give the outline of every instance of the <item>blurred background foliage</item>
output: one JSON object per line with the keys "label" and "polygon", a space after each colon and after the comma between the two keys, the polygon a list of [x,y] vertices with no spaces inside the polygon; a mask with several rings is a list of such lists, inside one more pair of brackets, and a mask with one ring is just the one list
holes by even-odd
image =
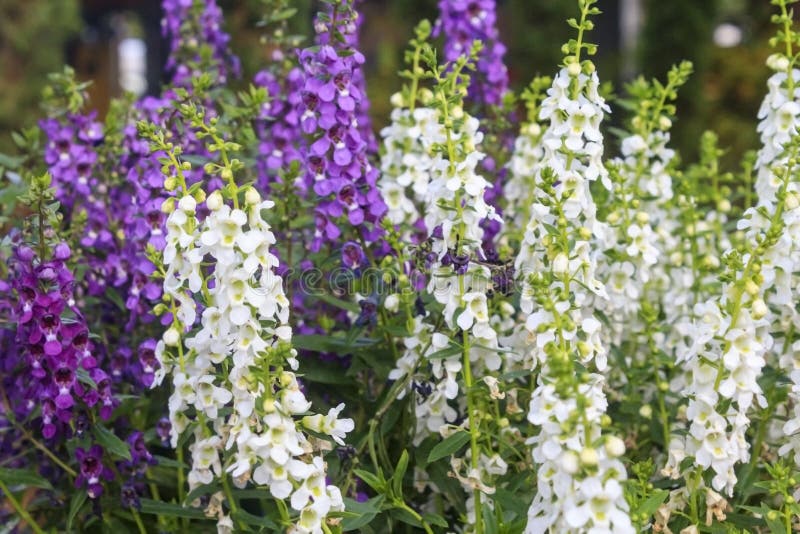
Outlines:
{"label": "blurred background foliage", "polygon": [[[597,61],[602,79],[613,82],[617,95],[624,98],[624,83],[637,74],[663,77],[671,64],[687,58],[696,64],[691,83],[682,90],[673,139],[684,160],[694,161],[701,132],[709,127],[719,133],[721,146],[729,148],[724,162],[732,167],[744,151],[757,147],[756,115],[769,73],[763,63],[770,51],[766,40],[774,32],[769,22],[771,7],[766,0],[601,0],[603,12],[592,38],[601,45]],[[147,46],[147,93],[157,93],[164,48],[159,36],[159,0],[0,0],[0,151],[10,150],[10,132],[33,124],[40,115],[40,93],[48,72],[57,71],[65,61],[75,67],[81,79],[92,79],[91,102],[103,115],[111,97],[122,93],[114,73],[118,66],[114,49],[124,37],[139,37]],[[568,0],[498,0],[498,16],[501,34],[508,49],[506,58],[514,90],[521,90],[535,74],[553,74],[561,57],[560,45],[572,35],[564,20],[575,13],[575,2]],[[362,47],[367,59],[368,86],[376,128],[387,122],[390,94],[399,88],[398,70],[402,60],[402,52],[417,20],[437,17],[436,0],[365,0],[363,10],[366,21],[362,33]],[[235,50],[242,58],[246,73],[252,74],[268,61],[256,24],[261,17],[261,0],[218,0],[224,10]],[[293,31],[308,35],[315,6],[313,0],[297,0]],[[618,125],[622,117],[619,112],[610,119]],[[637,31],[630,37],[630,22]],[[628,20],[628,33],[622,28]]]}

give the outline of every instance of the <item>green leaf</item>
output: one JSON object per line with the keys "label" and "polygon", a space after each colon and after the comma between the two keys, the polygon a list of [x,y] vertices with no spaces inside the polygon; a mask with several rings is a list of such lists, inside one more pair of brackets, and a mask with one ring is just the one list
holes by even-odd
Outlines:
{"label": "green leaf", "polygon": [[107,451],[116,456],[131,461],[131,456],[128,445],[109,430],[102,425],[98,424],[93,427],[93,433],[99,444]]}
{"label": "green leaf", "polygon": [[358,338],[350,342],[342,337],[336,337],[321,335],[310,334],[308,335],[300,335],[292,337],[292,343],[295,348],[309,350],[319,352],[335,352],[339,353],[346,352],[350,352],[372,346],[382,340],[367,338]]}
{"label": "green leaf", "polygon": [[428,462],[431,463],[453,454],[470,441],[470,434],[464,431],[458,431],[436,445],[431,451],[428,457]]}
{"label": "green leaf", "polygon": [[279,11],[273,14],[269,15],[270,22],[276,22],[289,19],[293,17],[297,12],[297,8],[288,8]]}
{"label": "green leaf", "polygon": [[383,478],[376,475],[368,471],[362,470],[354,470],[354,474],[363,480],[366,484],[379,493],[383,493],[386,488],[386,482]]}
{"label": "green leaf", "polygon": [[74,493],[70,502],[70,506],[67,519],[67,532],[72,531],[72,526],[75,519],[86,501],[87,497],[86,491],[79,491]]}
{"label": "green leaf", "polygon": [[159,466],[166,467],[181,468],[188,469],[189,467],[184,463],[178,462],[177,460],[166,457],[159,455],[153,455],[153,457],[157,462]]}
{"label": "green leaf", "polygon": [[9,169],[17,169],[24,159],[24,158],[17,156],[11,156],[0,152],[0,165]]}
{"label": "green leaf", "polygon": [[188,494],[185,498],[185,502],[190,503],[196,499],[204,495],[214,493],[219,489],[219,485],[214,483],[209,484],[204,484],[197,487]]}
{"label": "green leaf", "polygon": [[371,522],[377,515],[381,511],[381,507],[384,501],[384,497],[380,495],[365,502],[358,502],[349,498],[344,498],[346,514],[356,514],[346,516],[342,522],[343,531],[350,531],[362,528]]}
{"label": "green leaf", "polygon": [[400,521],[411,525],[420,528],[422,527],[422,523],[407,510],[402,508],[393,508],[390,513],[393,517],[397,518]]}
{"label": "green leaf", "polygon": [[449,525],[445,519],[441,516],[436,514],[427,513],[422,515],[424,520],[431,525],[439,526],[445,528],[447,528]]}
{"label": "green leaf", "polygon": [[357,303],[345,301],[337,298],[331,295],[323,293],[324,294],[317,295],[320,300],[340,309],[341,309],[355,313],[360,313],[360,307]]}
{"label": "green leaf", "polygon": [[648,517],[652,516],[662,503],[666,500],[669,495],[669,492],[665,490],[657,490],[646,499],[640,503],[636,510],[637,515],[644,515]]}
{"label": "green leaf", "polygon": [[276,532],[282,530],[280,526],[266,516],[257,516],[239,508],[232,516],[233,520],[256,526],[271,528],[271,531]]}
{"label": "green leaf", "polygon": [[403,481],[409,462],[408,450],[403,450],[403,451],[394,472],[392,479],[392,488],[395,496],[402,497],[403,491]]}
{"label": "green leaf", "polygon": [[462,347],[458,345],[452,344],[447,347],[439,350],[429,355],[425,356],[426,359],[432,360],[443,359],[462,354]]}
{"label": "green leaf", "polygon": [[353,380],[346,375],[344,370],[341,365],[327,365],[315,360],[314,364],[302,369],[302,379],[317,383],[339,385],[344,384],[352,384]]}
{"label": "green leaf", "polygon": [[11,486],[34,487],[44,489],[52,490],[53,488],[49,481],[42,477],[37,473],[31,470],[21,469],[0,468],[0,478],[6,485]]}
{"label": "green leaf", "polygon": [[180,505],[147,499],[142,498],[140,513],[147,514],[158,515],[162,517],[183,517],[195,519],[205,519],[206,517],[203,511],[199,509],[180,506]]}

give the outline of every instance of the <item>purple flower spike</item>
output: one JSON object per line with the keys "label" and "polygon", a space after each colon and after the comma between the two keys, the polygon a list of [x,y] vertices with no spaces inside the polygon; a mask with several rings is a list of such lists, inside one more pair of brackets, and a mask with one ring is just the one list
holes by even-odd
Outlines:
{"label": "purple flower spike", "polygon": [[[41,430],[45,439],[53,439],[58,435],[69,436],[72,432],[71,422],[77,414],[79,405],[91,407],[100,402],[99,415],[107,420],[117,402],[112,394],[108,377],[104,372],[96,368],[97,363],[84,318],[74,303],[72,275],[63,261],[71,256],[67,244],[60,244],[55,247],[51,260],[42,262],[29,247],[19,245],[10,264],[11,274],[10,285],[18,298],[10,315],[17,325],[15,349],[19,352],[7,351],[0,359],[8,379],[14,378],[14,390],[18,393],[8,399],[18,419],[24,420],[32,415],[37,406],[41,406]],[[78,372],[82,369],[88,372],[97,385],[97,391],[78,381]]]}
{"label": "purple flower spike", "polygon": [[[319,14],[315,26],[318,46],[303,50],[299,55],[304,74],[304,78],[298,110],[303,130],[310,135],[309,145],[304,156],[306,189],[312,190],[321,197],[316,208],[317,229],[311,249],[319,250],[324,243],[333,244],[341,233],[336,223],[346,214],[348,223],[370,241],[378,241],[382,233],[379,222],[388,209],[376,187],[378,172],[369,161],[370,146],[374,141],[374,136],[364,119],[367,102],[363,88],[358,85],[359,77],[363,78],[362,67],[364,56],[355,50],[358,14],[354,9],[352,0],[344,0],[330,6],[336,13]],[[346,37],[343,43],[330,37],[335,30]],[[335,21],[336,28],[328,27],[331,20]]]}
{"label": "purple flower spike", "polygon": [[479,55],[476,67],[477,73],[473,76],[469,90],[469,96],[474,102],[495,105],[501,104],[503,96],[508,90],[509,81],[507,69],[503,61],[506,49],[500,41],[496,23],[496,0],[439,0],[440,19],[436,23],[435,35],[444,34],[444,53],[446,61],[454,61],[459,57],[468,53],[473,42],[479,39],[484,45]]}
{"label": "purple flower spike", "polygon": [[[222,30],[223,22],[223,14],[215,0],[162,0],[164,15],[162,22],[162,33],[169,43],[170,51],[166,66],[167,71],[172,73],[172,84],[182,86],[189,86],[193,77],[206,72],[214,73],[217,83],[225,84],[229,76],[239,77],[241,68],[239,58],[232,53],[229,46],[230,36]],[[209,60],[204,62],[203,47],[210,49]]]}

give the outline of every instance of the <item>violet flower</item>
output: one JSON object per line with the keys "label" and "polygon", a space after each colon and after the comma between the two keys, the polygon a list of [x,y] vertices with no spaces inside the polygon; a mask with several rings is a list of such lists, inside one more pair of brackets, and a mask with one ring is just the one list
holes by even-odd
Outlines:
{"label": "violet flower", "polygon": [[469,90],[469,98],[474,102],[490,105],[500,105],[504,95],[508,90],[509,81],[507,68],[503,61],[506,49],[500,38],[496,23],[496,0],[439,0],[440,19],[438,19],[434,35],[444,35],[444,56],[447,61],[453,61],[463,55],[468,54],[473,42],[477,40],[483,42],[483,47],[479,55],[476,67],[477,72],[472,78]]}
{"label": "violet flower", "polygon": [[[215,0],[162,0],[164,16],[161,22],[163,35],[169,42],[169,54],[165,68],[171,75],[171,84],[178,86],[190,87],[192,78],[206,72],[213,73],[216,83],[224,85],[230,76],[239,77],[241,69],[240,60],[230,50],[230,35],[222,30],[223,14]],[[204,47],[208,48],[207,61],[203,60],[207,57],[203,52]]]}
{"label": "violet flower", "polygon": [[[259,142],[257,162],[258,189],[264,194],[269,193],[273,184],[280,181],[280,173],[289,169],[294,162],[302,163],[303,157],[301,151],[305,142],[300,127],[298,107],[301,103],[301,92],[304,82],[303,71],[296,67],[284,75],[279,76],[269,71],[260,71],[254,78],[254,85],[267,89],[269,101],[256,125]],[[305,182],[299,179],[296,184],[299,194],[305,197]]]}
{"label": "violet flower", "polygon": [[352,1],[336,2],[335,28],[327,24],[317,24],[318,41],[330,43],[304,50],[299,54],[305,77],[302,95],[300,124],[303,132],[310,136],[309,146],[305,156],[307,186],[321,197],[315,211],[316,231],[312,249],[319,250],[323,243],[334,243],[341,235],[340,224],[343,219],[362,233],[367,241],[376,241],[383,233],[378,223],[387,210],[376,184],[378,172],[367,159],[367,145],[358,128],[358,110],[364,99],[363,93],[353,82],[354,73],[363,66],[364,56],[345,42],[339,42],[326,33],[342,32],[342,25],[346,26],[353,17]]}
{"label": "violet flower", "polygon": [[[85,320],[75,305],[73,295],[73,276],[64,263],[71,253],[65,243],[56,247],[51,261],[41,261],[30,247],[18,245],[13,259],[11,284],[18,298],[12,318],[17,324],[16,342],[21,354],[21,361],[17,362],[15,372],[28,375],[21,390],[10,401],[16,405],[15,413],[27,418],[37,406],[41,406],[42,433],[49,440],[58,433],[70,432],[69,422],[73,419],[75,403],[80,401],[89,408],[97,406],[100,417],[107,420],[117,402],[111,393],[109,376],[98,368],[93,346],[89,338]],[[98,388],[87,387],[77,379],[79,371],[86,372]]]}
{"label": "violet flower", "polygon": [[76,448],[75,453],[76,458],[79,463],[79,471],[75,481],[75,488],[85,488],[90,498],[95,499],[102,495],[103,491],[102,481],[108,481],[113,480],[113,472],[108,467],[104,466],[102,461],[103,453],[103,448],[98,445],[93,445],[88,451],[80,447]]}

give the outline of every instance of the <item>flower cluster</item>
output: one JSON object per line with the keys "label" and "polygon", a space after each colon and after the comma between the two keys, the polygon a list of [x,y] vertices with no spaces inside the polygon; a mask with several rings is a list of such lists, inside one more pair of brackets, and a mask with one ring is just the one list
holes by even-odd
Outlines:
{"label": "flower cluster", "polygon": [[[305,159],[307,187],[321,197],[315,212],[317,230],[313,246],[318,249],[323,243],[334,242],[341,233],[338,223],[343,217],[354,227],[362,229],[364,238],[373,241],[381,235],[378,223],[386,212],[386,207],[377,187],[378,171],[367,159],[367,141],[362,137],[357,118],[357,111],[366,97],[353,82],[355,72],[359,70],[364,62],[364,56],[346,43],[339,43],[336,39],[319,37],[320,41],[327,41],[331,43],[303,50],[299,55],[305,77],[302,93],[302,114],[300,121],[303,131],[311,137]],[[335,15],[330,24],[318,24],[318,31],[335,35],[342,31],[338,25],[349,24],[352,6],[349,1],[335,4]]]}
{"label": "flower cluster", "polygon": [[44,438],[66,437],[72,434],[71,424],[79,409],[94,408],[103,419],[108,419],[117,402],[111,392],[109,376],[97,366],[97,361],[85,322],[73,299],[73,276],[65,263],[70,257],[70,248],[64,243],[55,246],[51,260],[44,260],[31,248],[23,245],[16,250],[13,260],[14,273],[11,284],[17,296],[17,305],[13,316],[17,326],[17,342],[21,348],[21,359],[18,363],[27,369],[27,375],[19,374],[19,393],[9,400],[14,402],[16,417],[23,420],[31,415],[35,409],[41,408],[41,431]]}
{"label": "flower cluster", "polygon": [[[329,3],[325,11],[318,14],[314,22],[317,45],[335,45],[336,40],[342,40],[346,46],[353,50],[359,50],[359,35],[364,22],[363,14],[358,10],[365,0],[353,0],[352,9],[336,12],[336,2]],[[369,112],[370,105],[366,90],[366,78],[363,68],[353,69],[351,82],[358,90],[362,97],[355,110],[357,125],[362,138],[367,146],[367,154],[371,157],[377,154],[378,150],[377,138],[372,127]],[[327,26],[335,22],[340,35],[336,36]]]}
{"label": "flower cluster", "polygon": [[333,243],[342,234],[338,225],[343,218],[356,228],[361,229],[364,238],[372,242],[381,236],[379,222],[386,212],[386,206],[377,187],[378,171],[367,158],[367,141],[362,136],[358,121],[358,110],[366,98],[354,81],[355,73],[363,66],[364,56],[348,44],[337,39],[340,34],[355,31],[346,27],[352,23],[352,4],[350,0],[334,4],[334,14],[329,18],[320,16],[315,29],[322,34],[318,40],[329,43],[303,50],[299,55],[305,78],[303,87],[300,123],[303,131],[310,136],[305,162],[307,187],[321,197],[315,211],[316,229],[313,248],[318,249],[325,243]]}
{"label": "flower cluster", "polygon": [[[415,202],[406,196],[406,186],[413,186],[410,196],[422,204],[427,239],[419,248],[425,255],[425,266],[430,275],[426,291],[441,307],[441,317],[445,328],[421,317],[414,317],[412,334],[404,339],[405,350],[388,378],[406,381],[400,397],[413,390],[416,425],[414,442],[418,443],[432,433],[447,434],[448,428],[466,408],[465,426],[471,434],[470,451],[465,459],[453,458],[455,474],[469,496],[466,503],[469,524],[482,523],[483,508],[491,509],[491,478],[506,471],[481,454],[478,439],[480,411],[474,390],[477,378],[496,385],[497,379],[492,375],[502,367],[503,359],[488,295],[493,283],[482,249],[483,231],[479,223],[485,219],[500,221],[493,208],[485,203],[484,195],[490,184],[478,173],[478,165],[485,155],[478,148],[483,138],[478,120],[464,112],[460,98],[450,100],[444,95],[465,94],[462,72],[467,66],[468,58],[461,58],[446,75],[437,64],[428,64],[436,85],[422,94],[432,107],[415,107],[395,109],[396,124],[384,131],[387,152],[384,161],[389,172],[382,184],[385,190],[395,186],[397,195],[413,206]],[[391,161],[392,153],[402,147],[414,147],[409,159]]]}
{"label": "flower cluster", "polygon": [[[258,168],[258,187],[260,191],[267,192],[271,191],[275,183],[281,181],[281,174],[292,168],[294,162],[302,163],[303,159],[302,151],[304,147],[303,138],[299,124],[300,116],[298,110],[301,103],[301,91],[303,84],[303,74],[299,68],[295,67],[279,76],[269,71],[260,71],[254,78],[254,84],[267,90],[269,102],[258,122],[259,151]],[[304,180],[296,180],[296,188],[304,194],[306,185]]]}
{"label": "flower cluster", "polygon": [[[515,140],[511,157],[507,165],[509,173],[508,178],[503,188],[503,192],[506,202],[503,215],[508,223],[506,231],[515,231],[523,228],[530,219],[530,192],[534,190],[533,178],[537,168],[544,156],[544,148],[541,142],[544,129],[539,117],[539,109],[545,90],[551,85],[550,77],[537,77],[531,83],[529,87],[523,94],[528,112],[527,121],[521,126],[519,134]],[[515,238],[519,241],[519,236],[510,236]]]}
{"label": "flower cluster", "polygon": [[[606,230],[596,219],[596,208],[588,183],[607,176],[601,161],[603,146],[599,125],[608,107],[597,92],[598,77],[590,60],[579,61],[584,43],[572,41],[565,65],[557,74],[541,105],[540,120],[549,122],[541,139],[545,152],[537,169],[533,205],[516,266],[523,277],[522,310],[529,314],[522,332],[539,372],[527,419],[541,429],[530,441],[538,471],[538,488],[528,513],[527,532],[534,533],[553,529],[567,533],[599,528],[615,532],[634,532],[621,486],[627,474],[619,458],[626,450],[620,438],[602,433],[601,421],[606,417],[607,403],[603,388],[607,357],[601,334],[601,323],[594,315],[594,300],[607,297],[603,284],[596,279],[597,259],[591,255],[590,239],[604,240]],[[585,25],[587,16],[596,11],[591,2],[583,2],[581,25]]]}
{"label": "flower cluster", "polygon": [[439,0],[440,19],[437,24],[437,33],[444,34],[444,56],[447,61],[453,61],[467,54],[475,41],[480,41],[483,46],[476,63],[477,76],[473,80],[470,86],[470,98],[477,102],[495,106],[500,105],[509,83],[507,68],[502,60],[507,48],[500,40],[496,22],[496,0]]}
{"label": "flower cluster", "polygon": [[171,82],[177,86],[189,86],[192,78],[204,73],[212,73],[215,82],[224,84],[229,77],[239,77],[241,67],[239,58],[232,53],[229,46],[230,36],[222,30],[223,20],[222,12],[215,0],[162,0],[164,15],[161,22],[162,33],[169,43],[169,56],[166,63],[166,70],[171,73]]}
{"label": "flower cluster", "polygon": [[[250,481],[267,486],[275,499],[288,499],[299,515],[295,526],[302,531],[315,532],[329,512],[343,509],[341,493],[325,481],[325,467],[303,429],[330,436],[339,443],[353,427],[352,420],[337,418],[344,405],[332,409],[327,416],[313,415],[297,420],[311,408],[293,371],[297,368],[296,352],[290,346],[292,330],[288,323],[289,304],[282,287],[283,280],[275,272],[279,260],[270,251],[276,240],[262,214],[274,204],[263,200],[253,187],[243,192],[244,206],[239,207],[239,192],[231,178],[239,160],[229,160],[226,154],[234,145],[218,138],[213,123],[203,127],[221,153],[226,164],[218,169],[232,184],[225,196],[217,190],[204,200],[210,213],[202,222],[198,220],[196,195],[205,196],[201,188],[189,194],[182,172],[191,165],[178,163],[174,147],[164,142],[163,134],[151,136],[157,147],[169,153],[179,185],[178,197],[167,200],[167,243],[163,254],[165,294],[170,298],[174,320],[155,350],[162,365],[156,383],[170,373],[174,390],[169,400],[172,446],[178,446],[178,438],[190,425],[193,429],[192,468],[187,478],[191,489],[220,477],[225,482],[229,473],[237,487],[244,487]],[[213,258],[213,270],[207,275],[201,275],[203,258]],[[199,329],[192,329],[198,315],[198,303],[202,304]],[[202,126],[201,112],[192,117],[194,126]],[[219,516],[221,528],[231,520],[223,514]]]}

